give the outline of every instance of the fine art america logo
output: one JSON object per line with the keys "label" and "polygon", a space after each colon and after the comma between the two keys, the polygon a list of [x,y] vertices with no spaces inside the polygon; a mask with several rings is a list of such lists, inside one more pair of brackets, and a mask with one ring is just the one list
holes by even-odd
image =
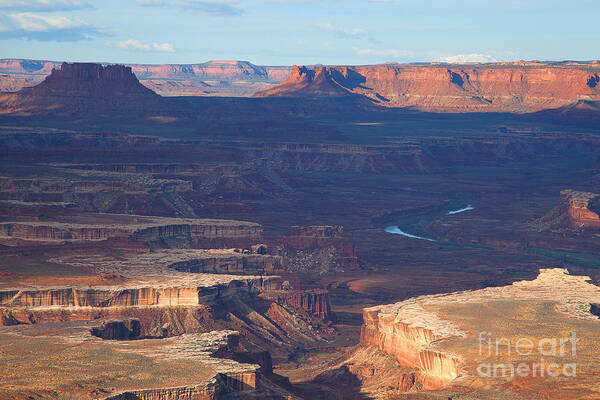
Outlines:
{"label": "fine art america logo", "polygon": [[[483,357],[496,357],[504,359],[519,358],[533,358],[535,361],[519,362],[498,362],[480,363],[476,369],[480,377],[556,377],[561,376],[572,377],[576,376],[576,363],[558,363],[550,360],[555,360],[558,356],[562,360],[576,357],[577,351],[577,337],[576,332],[572,332],[568,338],[545,338],[533,340],[525,337],[517,339],[499,338],[494,338],[491,332],[483,331],[479,333],[479,355]],[[548,356],[549,360],[544,358]]]}

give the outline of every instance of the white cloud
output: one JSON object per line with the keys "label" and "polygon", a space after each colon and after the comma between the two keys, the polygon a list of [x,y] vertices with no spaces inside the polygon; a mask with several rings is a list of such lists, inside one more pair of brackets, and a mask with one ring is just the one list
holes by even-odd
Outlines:
{"label": "white cloud", "polygon": [[347,28],[334,25],[330,23],[318,23],[314,26],[324,31],[333,32],[345,36],[361,37],[365,35],[364,30],[356,28]]}
{"label": "white cloud", "polygon": [[362,56],[372,56],[381,58],[382,57],[393,58],[397,59],[406,58],[411,58],[415,55],[411,52],[406,50],[392,49],[384,49],[362,48],[356,48],[352,48],[356,54]]}
{"label": "white cloud", "polygon": [[154,50],[161,52],[166,52],[173,53],[176,51],[175,50],[172,44],[168,43],[152,43],[152,46]]}
{"label": "white cloud", "polygon": [[497,59],[490,55],[482,54],[461,54],[452,56],[445,57],[441,57],[434,60],[438,62],[453,63],[490,63],[497,62]]}
{"label": "white cloud", "polygon": [[91,4],[86,1],[78,0],[0,0],[0,9],[6,10],[17,11],[53,12],[58,11],[66,11],[89,8],[92,8]]}
{"label": "white cloud", "polygon": [[95,36],[101,36],[105,34],[98,28],[83,21],[58,15],[42,15],[31,13],[0,13],[0,39],[25,39],[45,41],[74,41],[88,39]]}
{"label": "white cloud", "polygon": [[124,50],[142,51],[149,52],[147,51],[168,52],[172,53],[176,51],[171,43],[156,43],[146,44],[134,39],[131,39],[123,41],[116,42],[109,44],[113,47]]}

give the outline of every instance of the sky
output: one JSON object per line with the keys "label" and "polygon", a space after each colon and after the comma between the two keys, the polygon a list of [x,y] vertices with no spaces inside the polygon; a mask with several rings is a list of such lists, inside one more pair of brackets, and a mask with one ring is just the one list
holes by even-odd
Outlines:
{"label": "sky", "polygon": [[552,60],[600,60],[600,0],[281,0],[0,0],[0,58],[21,58],[66,61],[167,64],[199,63],[211,60],[245,60],[260,65],[324,64],[347,64],[352,65],[394,62]]}

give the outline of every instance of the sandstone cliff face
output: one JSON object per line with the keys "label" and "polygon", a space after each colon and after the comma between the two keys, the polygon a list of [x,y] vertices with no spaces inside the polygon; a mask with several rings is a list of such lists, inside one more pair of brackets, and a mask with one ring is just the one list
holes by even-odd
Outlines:
{"label": "sandstone cliff face", "polygon": [[597,67],[577,67],[546,65],[526,66],[489,64],[476,66],[440,65],[390,65],[360,66],[320,67],[315,69],[293,66],[290,76],[278,86],[255,94],[259,97],[300,97],[310,95],[326,96],[363,95],[382,106],[403,107],[413,107],[421,110],[453,112],[488,111],[527,112],[556,108],[585,99],[591,100],[600,99]]}
{"label": "sandstone cliff face", "polygon": [[336,70],[329,67],[317,67],[310,69],[304,66],[293,66],[287,79],[283,81],[280,85],[262,92],[256,93],[255,97],[270,97],[274,96],[291,97],[342,97],[351,95],[334,77]]}
{"label": "sandstone cliff face", "polygon": [[[464,369],[467,362],[463,353],[457,355],[449,353],[454,347],[442,344],[447,339],[453,338],[458,339],[476,335],[477,330],[465,332],[458,326],[463,323],[461,315],[449,316],[434,310],[438,307],[469,304],[478,306],[485,310],[487,304],[506,301],[524,304],[543,301],[552,303],[555,311],[571,318],[598,321],[592,306],[600,296],[600,288],[590,282],[590,276],[571,276],[566,269],[556,268],[552,269],[541,269],[537,278],[531,281],[517,281],[511,285],[499,287],[489,287],[484,289],[415,297],[393,304],[371,307],[363,310],[364,323],[361,332],[361,345],[375,347],[385,353],[394,357],[404,366],[412,367],[418,370],[418,379],[425,388],[434,388],[443,386],[460,376],[476,374],[475,368]],[[501,323],[506,323],[502,315],[494,315]],[[475,350],[469,357],[477,357]],[[442,351],[442,347],[452,349]],[[485,328],[487,321],[481,323]]]}
{"label": "sandstone cliff face", "polygon": [[73,288],[6,290],[0,292],[0,307],[25,307],[30,308],[43,307],[96,307],[100,308],[111,307],[171,306],[182,306],[202,304],[220,298],[243,293],[256,293],[260,290],[261,282],[236,281],[226,285],[217,285],[202,287],[176,287],[158,288],[150,287],[128,288],[111,287],[99,288]]}
{"label": "sandstone cliff face", "polygon": [[126,97],[153,97],[157,95],[149,89],[140,84],[130,68],[120,65],[111,65],[103,66],[99,64],[87,63],[63,63],[60,69],[53,69],[51,74],[40,84],[32,88],[23,89],[23,93],[35,96],[61,96],[93,98]]}
{"label": "sandstone cliff face", "polygon": [[262,233],[262,228],[259,224],[236,221],[168,218],[157,218],[139,217],[139,221],[132,224],[87,224],[51,222],[9,222],[0,224],[0,237],[31,240],[47,241],[91,241],[104,240],[112,238],[129,238],[140,241],[149,241],[179,237],[188,237],[192,239],[206,239],[229,238],[259,239]]}
{"label": "sandstone cliff face", "polygon": [[531,225],[538,230],[595,230],[600,229],[600,194],[570,190],[563,190],[560,194],[560,198],[559,205],[552,210],[547,214],[538,220],[534,221]]}
{"label": "sandstone cliff face", "polygon": [[181,261],[172,264],[168,267],[181,272],[201,273],[246,274],[275,274],[279,271],[283,271],[282,261],[280,257],[276,256],[253,254],[230,254],[232,255],[210,256],[189,260]]}
{"label": "sandstone cliff face", "polygon": [[[395,315],[380,315],[378,311],[373,311],[366,309],[363,314],[364,324],[361,328],[360,343],[365,346],[374,346],[383,352],[396,358],[401,365],[417,368],[419,372],[418,380],[424,388],[433,389],[441,387],[450,382],[459,376],[461,360],[451,355],[427,348],[431,343],[442,338],[429,329],[411,326],[401,322],[395,321]],[[415,382],[405,382],[404,386],[412,387]]]}
{"label": "sandstone cliff face", "polygon": [[333,319],[329,294],[327,290],[321,289],[314,289],[312,290],[294,290],[272,291],[265,293],[261,296],[275,301],[278,303],[283,303],[295,308],[301,310],[325,320]]}

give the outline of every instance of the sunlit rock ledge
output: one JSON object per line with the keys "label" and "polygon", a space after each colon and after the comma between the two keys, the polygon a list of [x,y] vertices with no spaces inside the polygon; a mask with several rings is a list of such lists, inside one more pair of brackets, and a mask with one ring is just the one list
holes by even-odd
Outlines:
{"label": "sunlit rock ledge", "polygon": [[513,302],[550,302],[554,304],[554,310],[571,318],[596,321],[598,317],[590,312],[591,304],[600,302],[600,287],[590,284],[588,276],[571,276],[566,269],[555,268],[553,269],[541,269],[537,278],[531,281],[518,281],[509,286],[493,287],[477,290],[415,297],[398,303],[367,308],[363,310],[364,323],[361,332],[361,345],[374,346],[397,359],[401,364],[417,368],[422,375],[421,382],[426,389],[434,389],[442,387],[457,378],[466,374],[462,367],[466,360],[465,356],[441,348],[445,340],[458,337],[464,338],[471,334],[462,330],[452,318],[432,311],[437,307],[459,306],[471,304],[475,305],[484,303],[508,301]]}

